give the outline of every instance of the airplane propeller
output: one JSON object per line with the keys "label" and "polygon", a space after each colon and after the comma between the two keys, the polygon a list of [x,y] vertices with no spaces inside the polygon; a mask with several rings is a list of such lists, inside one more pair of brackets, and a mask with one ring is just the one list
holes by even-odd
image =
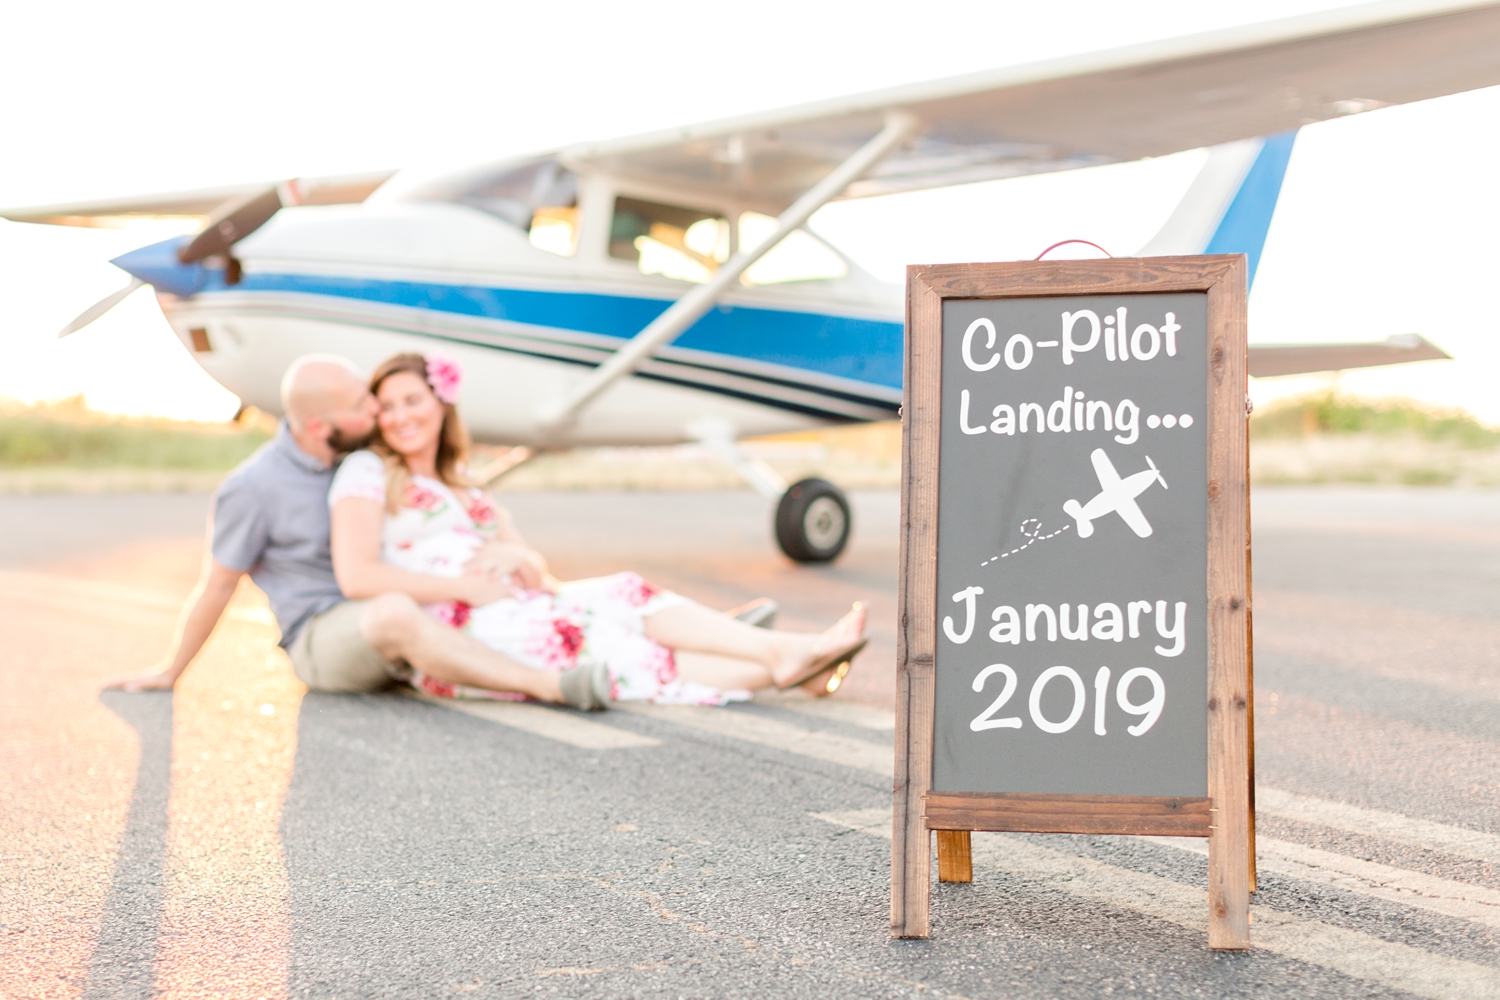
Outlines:
{"label": "airplane propeller", "polygon": [[216,255],[225,257],[227,263],[226,284],[237,284],[239,276],[238,262],[229,254],[233,245],[260,228],[286,204],[300,204],[296,182],[290,181],[256,193],[232,199],[215,209],[201,231],[177,251],[178,260],[187,265]]}
{"label": "airplane propeller", "polygon": [[[216,256],[224,258],[224,284],[235,285],[242,279],[241,263],[231,253],[232,247],[268,222],[284,206],[301,204],[303,200],[300,184],[294,179],[264,190],[228,200],[213,210],[202,230],[176,250],[177,260],[183,264],[193,264]],[[84,328],[108,312],[145,283],[133,277],[129,283],[84,310],[58,333],[59,340]]]}
{"label": "airplane propeller", "polygon": [[92,323],[145,284],[141,279],[133,278],[124,287],[114,292],[87,308],[63,328],[58,334],[58,339],[64,338]]}
{"label": "airplane propeller", "polygon": [[1146,459],[1151,469],[1155,474],[1157,480],[1165,490],[1169,488],[1161,472],[1148,455]]}

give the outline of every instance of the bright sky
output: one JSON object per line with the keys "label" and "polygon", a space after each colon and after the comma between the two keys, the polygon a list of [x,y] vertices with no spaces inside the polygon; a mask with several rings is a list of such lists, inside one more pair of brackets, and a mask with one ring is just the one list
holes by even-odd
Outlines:
{"label": "bright sky", "polygon": [[[1307,0],[1003,3],[929,0],[916,18],[909,3],[838,4],[772,0],[758,4],[694,3],[546,5],[448,2],[335,4],[263,0],[249,16],[238,7],[147,0],[137,3],[20,4],[6,14],[7,56],[0,64],[0,133],[10,154],[0,180],[0,205],[16,205],[407,165],[462,163],[919,80],[1339,6]],[[1258,342],[1380,339],[1393,333],[1420,331],[1460,360],[1343,375],[1342,386],[1368,395],[1401,394],[1468,409],[1500,424],[1500,396],[1488,381],[1500,368],[1500,337],[1482,296],[1500,259],[1500,200],[1492,176],[1500,151],[1499,88],[1315,125],[1299,136],[1251,301],[1251,337]],[[107,258],[171,234],[158,225],[114,232],[0,224],[0,394],[34,401],[82,392],[102,410],[216,419],[232,413],[237,402],[204,375],[171,336],[148,291],[141,291],[87,330],[59,343],[55,330],[125,280]],[[1148,241],[1190,181],[1202,155],[1190,153],[1147,162],[829,206],[813,225],[883,279],[899,281],[905,262],[1030,258],[1058,238],[1085,237],[1123,255]],[[1260,382],[1257,398],[1324,383],[1320,378]]]}

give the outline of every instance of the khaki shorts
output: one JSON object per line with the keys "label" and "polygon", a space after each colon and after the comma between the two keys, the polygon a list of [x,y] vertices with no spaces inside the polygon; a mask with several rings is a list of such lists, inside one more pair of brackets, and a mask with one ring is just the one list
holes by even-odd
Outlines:
{"label": "khaki shorts", "polygon": [[346,601],[311,619],[305,624],[288,650],[296,676],[313,691],[350,693],[379,690],[409,676],[410,670],[403,662],[389,660],[368,644],[361,632],[360,623],[367,601]]}

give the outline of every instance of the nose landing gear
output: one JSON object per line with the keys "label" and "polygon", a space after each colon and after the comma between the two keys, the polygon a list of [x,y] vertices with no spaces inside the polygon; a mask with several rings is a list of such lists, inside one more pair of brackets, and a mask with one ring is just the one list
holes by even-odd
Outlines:
{"label": "nose landing gear", "polygon": [[788,557],[799,562],[827,562],[836,558],[843,550],[848,541],[852,520],[847,498],[838,487],[822,479],[808,478],[794,484],[788,488],[779,501],[775,519],[775,531],[779,546]]}

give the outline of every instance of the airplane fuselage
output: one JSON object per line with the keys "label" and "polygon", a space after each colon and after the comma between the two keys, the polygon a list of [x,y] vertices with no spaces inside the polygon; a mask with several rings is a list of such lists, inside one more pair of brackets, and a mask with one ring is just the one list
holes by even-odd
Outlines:
{"label": "airplane fuselage", "polygon": [[[220,269],[204,268],[180,296],[163,290],[173,276],[156,277],[159,301],[177,336],[209,374],[249,404],[276,413],[279,378],[293,358],[312,351],[337,352],[368,368],[396,351],[442,350],[461,360],[471,377],[462,410],[477,439],[519,444],[536,443],[536,415],[681,296],[690,283],[642,271],[636,262],[611,258],[607,242],[590,247],[586,220],[571,257],[534,247],[525,229],[467,205],[432,200],[373,202],[364,205],[287,209],[236,247],[243,278],[228,286]],[[849,264],[846,276],[809,281],[738,287],[684,334],[586,411],[568,433],[564,444],[665,444],[692,440],[705,419],[729,426],[735,436],[783,432],[844,422],[894,418],[900,403],[902,332],[899,288],[880,284]],[[164,243],[155,249],[163,268],[175,266]]]}

